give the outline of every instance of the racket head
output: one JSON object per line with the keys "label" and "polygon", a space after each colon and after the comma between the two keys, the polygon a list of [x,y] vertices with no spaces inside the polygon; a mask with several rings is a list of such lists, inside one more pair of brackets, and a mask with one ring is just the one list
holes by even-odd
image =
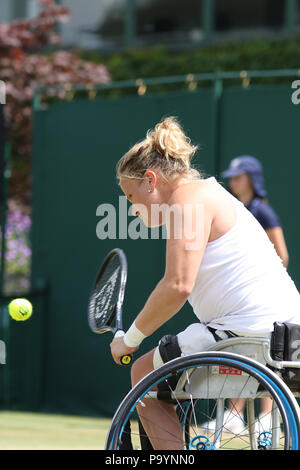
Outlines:
{"label": "racket head", "polygon": [[124,297],[127,278],[127,262],[125,254],[121,249],[115,248],[107,255],[100,268],[97,273],[89,299],[88,310],[88,321],[90,329],[94,332],[100,334],[110,331],[114,333],[118,330],[123,330],[122,319],[122,306]]}

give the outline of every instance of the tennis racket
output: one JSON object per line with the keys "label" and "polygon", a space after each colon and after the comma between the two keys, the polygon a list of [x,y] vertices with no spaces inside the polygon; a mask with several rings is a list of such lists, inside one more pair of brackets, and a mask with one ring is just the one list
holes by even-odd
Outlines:
{"label": "tennis racket", "polygon": [[[98,272],[89,298],[88,313],[88,320],[91,330],[95,333],[101,334],[107,332],[111,332],[116,338],[124,335],[122,319],[122,308],[127,278],[127,262],[126,257],[123,251],[119,249],[114,249],[107,255]],[[132,355],[125,355],[120,358],[121,365],[129,365],[132,360]]]}

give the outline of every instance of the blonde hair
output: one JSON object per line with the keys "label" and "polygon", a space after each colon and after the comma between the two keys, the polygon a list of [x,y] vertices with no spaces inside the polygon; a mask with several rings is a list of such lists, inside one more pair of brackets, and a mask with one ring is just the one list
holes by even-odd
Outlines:
{"label": "blonde hair", "polygon": [[200,179],[200,173],[191,166],[191,161],[197,149],[197,146],[192,145],[190,140],[185,134],[181,126],[175,117],[167,117],[157,124],[153,130],[149,130],[144,140],[134,145],[120,160],[117,165],[117,176],[119,179],[123,177],[137,179],[143,179],[145,172],[149,169],[157,169],[167,181],[180,177],[196,179]]}

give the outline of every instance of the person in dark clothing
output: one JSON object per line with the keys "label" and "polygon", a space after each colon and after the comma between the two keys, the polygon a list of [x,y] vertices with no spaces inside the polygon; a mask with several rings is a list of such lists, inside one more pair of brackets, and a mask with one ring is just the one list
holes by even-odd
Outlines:
{"label": "person in dark clothing", "polygon": [[261,163],[255,158],[251,156],[239,156],[231,161],[228,169],[221,173],[221,177],[229,179],[229,186],[231,191],[247,208],[255,217],[265,230],[274,246],[277,253],[281,259],[285,267],[287,267],[289,258],[282,227],[279,217],[273,208],[267,202],[267,193],[265,186],[263,169]]}

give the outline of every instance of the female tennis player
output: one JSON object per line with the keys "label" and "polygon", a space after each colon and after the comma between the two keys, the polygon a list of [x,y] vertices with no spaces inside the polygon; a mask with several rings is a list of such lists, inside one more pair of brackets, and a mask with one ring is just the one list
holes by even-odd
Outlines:
{"label": "female tennis player", "polygon": [[[264,230],[252,214],[232,195],[213,178],[205,178],[191,167],[191,160],[196,150],[175,118],[169,117],[157,124],[153,130],[148,132],[144,140],[134,145],[120,160],[117,167],[117,173],[122,191],[133,205],[134,212],[148,227],[158,223],[155,210],[160,205],[164,208],[159,223],[165,223],[166,208],[176,207],[182,218],[170,217],[167,223],[168,235],[166,250],[165,272],[124,337],[114,339],[110,345],[113,359],[118,363],[121,356],[135,352],[143,340],[176,314],[188,299],[198,320],[172,339],[163,339],[158,347],[137,359],[133,365],[131,371],[133,385],[172,356],[172,351],[184,355],[206,350],[218,339],[223,339],[233,334],[243,336],[266,336],[271,332],[275,321],[288,322],[300,324],[300,295]],[[178,435],[178,447],[172,443],[172,449],[182,449],[181,430],[173,405],[148,399],[140,417],[154,449],[168,449],[170,436]],[[178,229],[178,224],[184,225],[187,220],[191,229],[187,231]],[[162,415],[162,405],[166,410],[166,414]]]}

